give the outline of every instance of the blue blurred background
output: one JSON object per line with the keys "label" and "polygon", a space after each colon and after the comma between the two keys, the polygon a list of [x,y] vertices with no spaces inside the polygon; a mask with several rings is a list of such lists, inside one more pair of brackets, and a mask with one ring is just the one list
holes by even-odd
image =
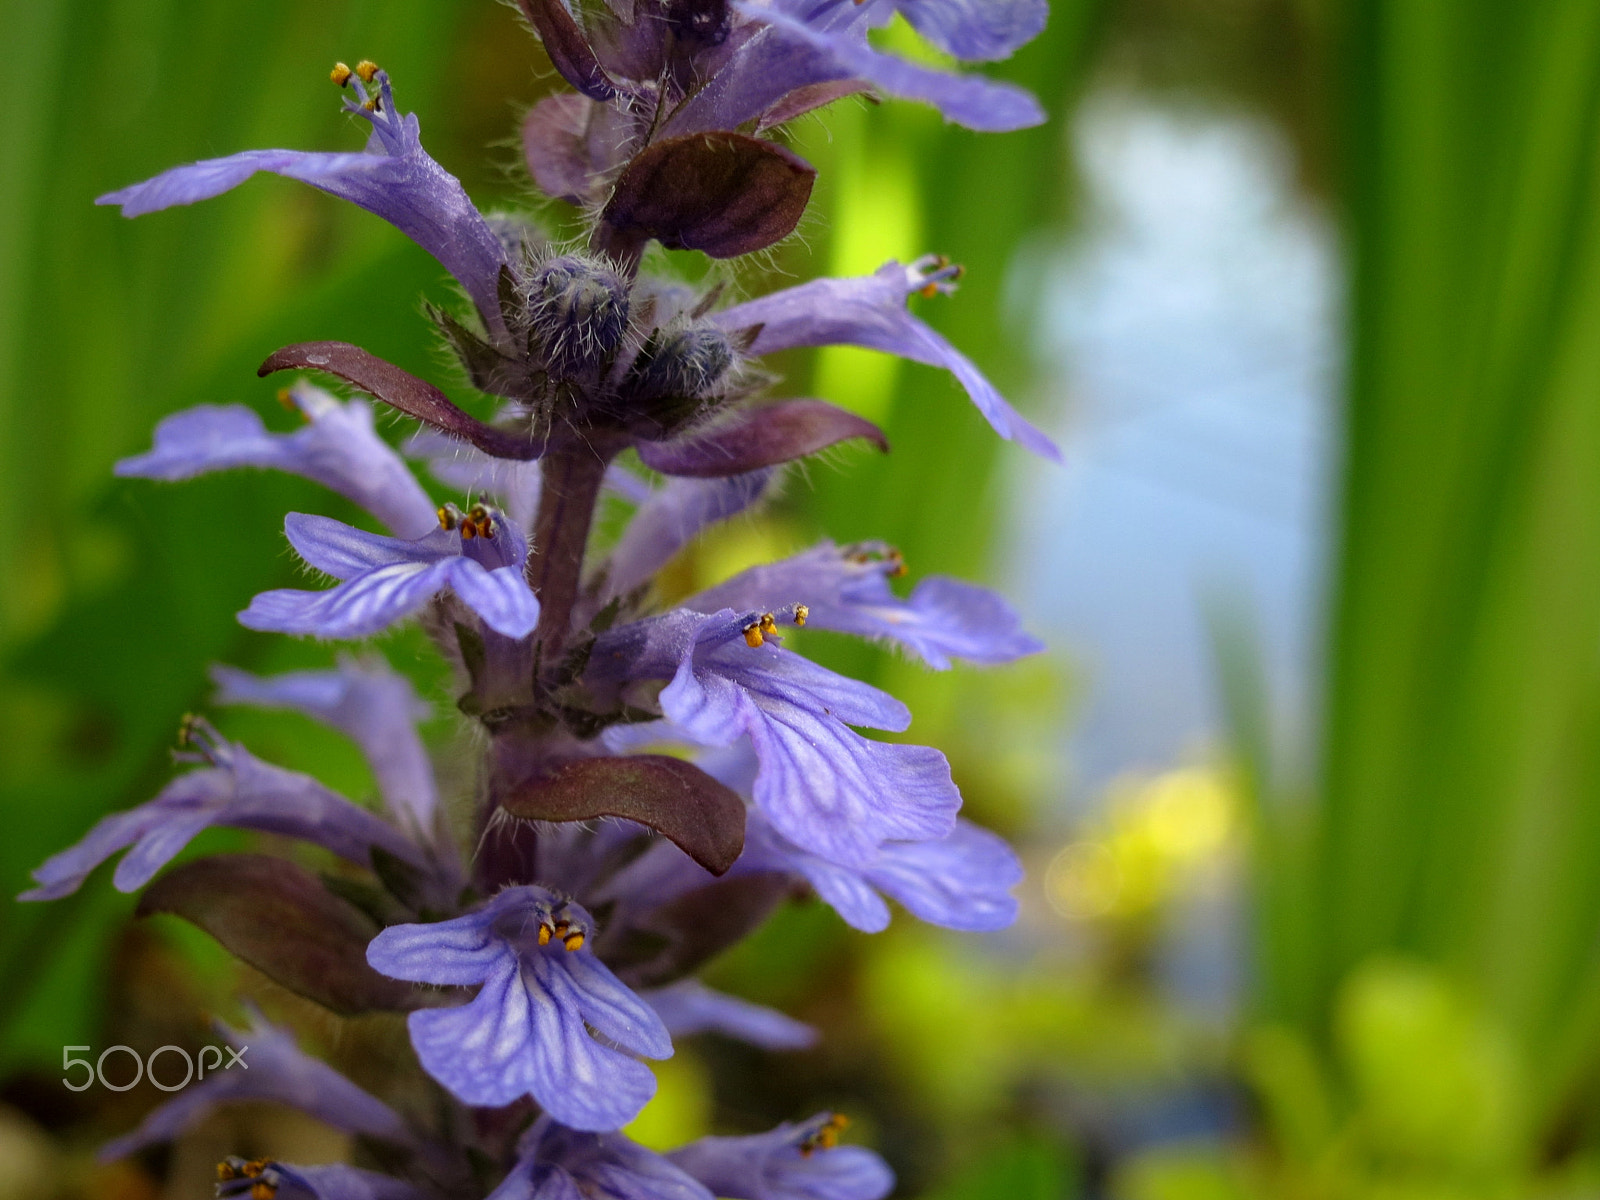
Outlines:
{"label": "blue blurred background", "polygon": [[[983,577],[1010,595],[1052,652],[1008,669],[932,674],[878,650],[806,632],[802,651],[901,694],[917,714],[911,737],[947,749],[973,816],[1014,838],[1030,866],[1019,927],[1001,937],[948,936],[904,920],[876,938],[849,933],[821,906],[799,906],[713,966],[713,982],[821,1025],[824,1046],[780,1061],[704,1038],[663,1066],[661,1093],[631,1132],[653,1145],[839,1107],[900,1172],[901,1194],[935,1200],[1600,1197],[1600,7],[1588,0],[1510,6],[1482,0],[1056,0],[1046,35],[995,72],[1033,87],[1052,115],[1045,127],[1004,137],[970,135],[913,106],[848,102],[789,131],[822,175],[800,236],[739,280],[747,288],[942,251],[969,268],[960,295],[918,305],[1066,449],[1059,469],[996,442],[943,374],[856,350],[786,356],[787,389],[844,403],[887,427],[893,455],[844,454],[810,466],[770,511],[708,535],[672,568],[685,591],[821,537],[891,539],[913,570]],[[286,181],[262,180],[207,205],[126,224],[92,197],[177,162],[266,144],[328,149],[354,144],[324,75],[335,58],[382,61],[437,156],[485,206],[529,208],[558,233],[574,215],[529,195],[511,141],[517,115],[556,80],[507,7],[485,1],[10,0],[0,18],[0,830],[0,893],[106,812],[145,800],[164,782],[179,714],[205,708],[211,661],[269,670],[328,662],[331,649],[254,636],[231,619],[252,593],[295,577],[278,528],[286,508],[340,512],[313,486],[268,476],[221,476],[174,488],[112,480],[111,462],[145,447],[158,417],[203,401],[275,406],[252,367],[276,345],[309,338],[348,339],[423,375],[443,369],[419,302],[449,295],[435,263],[381,223]],[[62,1045],[193,1043],[246,992],[361,1077],[396,1043],[383,1018],[337,1022],[240,967],[175,920],[137,922],[103,874],[70,902],[0,908],[0,1197],[203,1197],[213,1161],[244,1143],[312,1161],[344,1152],[332,1132],[265,1109],[217,1119],[166,1152],[106,1167],[91,1152],[161,1098],[152,1088],[74,1096],[59,1083]],[[224,730],[359,797],[372,786],[352,749],[288,716],[227,712]],[[442,674],[420,637],[402,632],[383,647],[439,703],[430,732],[443,760],[457,745]],[[195,852],[244,843],[211,832]]]}

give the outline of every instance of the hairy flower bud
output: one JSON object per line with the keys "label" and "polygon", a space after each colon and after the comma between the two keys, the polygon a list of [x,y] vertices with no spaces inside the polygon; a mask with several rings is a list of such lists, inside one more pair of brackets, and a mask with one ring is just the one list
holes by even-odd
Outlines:
{"label": "hairy flower bud", "polygon": [[615,352],[627,328],[629,310],[628,287],[619,274],[602,260],[575,254],[556,257],[535,270],[529,289],[529,319],[541,345],[546,368],[556,378],[570,378],[602,365]]}
{"label": "hairy flower bud", "polygon": [[664,397],[702,398],[708,395],[726,375],[734,360],[733,350],[725,333],[715,325],[704,323],[673,330],[658,330],[645,350],[641,362],[635,369],[633,390],[638,399],[656,399]]}
{"label": "hairy flower bud", "polygon": [[704,415],[712,404],[713,393],[734,364],[734,353],[726,335],[714,325],[706,323],[668,330],[657,330],[644,348],[625,387],[627,427],[649,441],[669,437]]}

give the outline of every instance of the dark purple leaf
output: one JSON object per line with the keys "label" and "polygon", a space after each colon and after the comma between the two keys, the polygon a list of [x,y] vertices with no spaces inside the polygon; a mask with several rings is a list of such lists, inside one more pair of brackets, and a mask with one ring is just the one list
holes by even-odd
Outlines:
{"label": "dark purple leaf", "polygon": [[522,140],[526,164],[537,186],[548,195],[579,206],[589,202],[596,177],[603,169],[593,161],[586,143],[586,133],[593,102],[579,94],[563,93],[543,98],[528,113],[522,125]]}
{"label": "dark purple leaf", "polygon": [[654,908],[638,920],[603,939],[596,949],[626,983],[635,988],[663,986],[692,972],[714,956],[744,938],[762,924],[780,902],[794,894],[797,885],[786,874],[763,872],[714,881]]}
{"label": "dark purple leaf", "polygon": [[485,423],[466,413],[430,384],[356,346],[342,342],[327,341],[300,343],[282,348],[269,356],[257,371],[262,376],[285,369],[312,369],[336,376],[416,419],[473,445],[494,457],[525,460],[540,457],[545,448],[543,440],[530,440]]}
{"label": "dark purple leaf", "polygon": [[520,9],[539,35],[553,66],[577,90],[594,100],[604,102],[617,96],[619,91],[596,58],[581,28],[560,0],[518,0]]}
{"label": "dark purple leaf", "polygon": [[625,818],[650,827],[670,839],[707,870],[720,875],[731,867],[743,849],[745,804],[737,794],[689,762],[667,756],[637,755],[566,760],[512,783],[503,779],[494,787],[494,797],[507,812],[521,818],[567,822],[606,816]]}
{"label": "dark purple leaf", "polygon": [[288,860],[265,855],[239,854],[202,857],[171,870],[144,890],[137,911],[141,917],[163,912],[177,915],[204,929],[233,954],[286,988],[345,1016],[375,1010],[405,1010],[416,1006],[416,988],[379,974],[366,963],[366,945],[379,930],[374,922],[350,902],[332,893],[310,872]]}
{"label": "dark purple leaf", "polygon": [[885,435],[875,424],[823,401],[801,399],[743,410],[736,420],[707,433],[671,443],[641,442],[636,446],[642,463],[663,474],[696,477],[726,477],[797,459],[850,439],[867,439],[886,453],[889,448]]}
{"label": "dark purple leaf", "polygon": [[645,149],[625,167],[602,214],[602,224],[622,239],[652,237],[671,249],[697,249],[714,258],[728,258],[760,250],[784,238],[796,227],[809,199],[816,170],[788,149],[769,141],[734,133],[716,132],[665,139]]}

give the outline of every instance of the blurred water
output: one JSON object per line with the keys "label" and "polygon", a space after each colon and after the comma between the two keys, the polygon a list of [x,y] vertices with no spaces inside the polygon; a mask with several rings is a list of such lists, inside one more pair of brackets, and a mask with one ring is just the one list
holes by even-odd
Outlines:
{"label": "blurred water", "polygon": [[1047,297],[1040,344],[1066,468],[1030,463],[1017,477],[1008,584],[1032,622],[1082,669],[1087,689],[1071,735],[1079,802],[1121,770],[1168,766],[1215,739],[1221,727],[1203,606],[1216,598],[1251,609],[1274,692],[1276,718],[1287,747],[1305,750],[1319,627],[1319,579],[1327,542],[1338,316],[1335,250],[1329,225],[1294,193],[1287,147],[1269,127],[1252,119],[1162,107],[1108,94],[1086,103],[1072,133],[1084,183],[1086,223],[1068,243],[1029,250]]}

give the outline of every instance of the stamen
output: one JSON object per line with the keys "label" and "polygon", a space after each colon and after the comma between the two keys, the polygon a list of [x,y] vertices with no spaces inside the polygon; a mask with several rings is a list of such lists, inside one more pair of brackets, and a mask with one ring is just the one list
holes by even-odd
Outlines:
{"label": "stamen", "polygon": [[747,645],[751,648],[760,648],[764,643],[764,638],[761,626],[761,622],[759,620],[750,622],[744,626],[742,632]]}
{"label": "stamen", "polygon": [[901,552],[897,549],[891,549],[888,555],[888,560],[890,564],[888,575],[895,578],[903,577],[909,572]]}
{"label": "stamen", "polygon": [[359,62],[355,69],[355,73],[364,82],[370,84],[378,73],[380,69],[374,61],[364,59]]}
{"label": "stamen", "polygon": [[802,604],[796,604],[794,608],[794,617],[795,625],[800,628],[804,628],[809,618],[809,606]]}
{"label": "stamen", "polygon": [[341,61],[336,63],[330,73],[330,80],[341,88],[346,87],[353,73],[348,65]]}
{"label": "stamen", "polygon": [[184,713],[180,719],[177,736],[177,740],[180,747],[189,747],[200,742],[205,723],[203,718],[194,713]]}
{"label": "stamen", "polygon": [[454,530],[464,522],[463,515],[457,506],[452,503],[446,503],[438,508],[437,515],[441,530],[448,532]]}
{"label": "stamen", "polygon": [[574,931],[563,937],[563,944],[568,952],[573,952],[579,949],[584,945],[586,938],[585,934],[581,931]]}
{"label": "stamen", "polygon": [[541,947],[546,946],[550,943],[553,935],[553,930],[551,925],[547,922],[541,922],[538,935],[538,943]]}
{"label": "stamen", "polygon": [[839,1135],[849,1124],[849,1119],[842,1114],[835,1113],[830,1115],[826,1122],[800,1143],[798,1149],[803,1157],[808,1157],[817,1150],[829,1150],[837,1147]]}
{"label": "stamen", "polygon": [[493,538],[493,514],[487,507],[481,504],[476,504],[469,510],[468,517],[472,525],[474,533],[478,536],[488,540]]}
{"label": "stamen", "polygon": [[772,612],[766,612],[759,618],[759,629],[762,634],[766,636],[773,636],[777,631],[777,626],[775,616]]}
{"label": "stamen", "polygon": [[914,274],[915,288],[923,297],[930,298],[942,292],[953,290],[953,283],[965,275],[965,269],[959,264],[953,264],[946,255],[927,255],[912,264],[911,269]]}
{"label": "stamen", "polygon": [[[219,1197],[242,1197],[247,1193],[251,1200],[274,1200],[280,1188],[281,1178],[275,1162],[271,1159],[245,1160],[238,1156],[229,1156],[217,1164],[216,1173],[217,1183],[216,1192]],[[249,1187],[238,1186],[247,1182]]]}

